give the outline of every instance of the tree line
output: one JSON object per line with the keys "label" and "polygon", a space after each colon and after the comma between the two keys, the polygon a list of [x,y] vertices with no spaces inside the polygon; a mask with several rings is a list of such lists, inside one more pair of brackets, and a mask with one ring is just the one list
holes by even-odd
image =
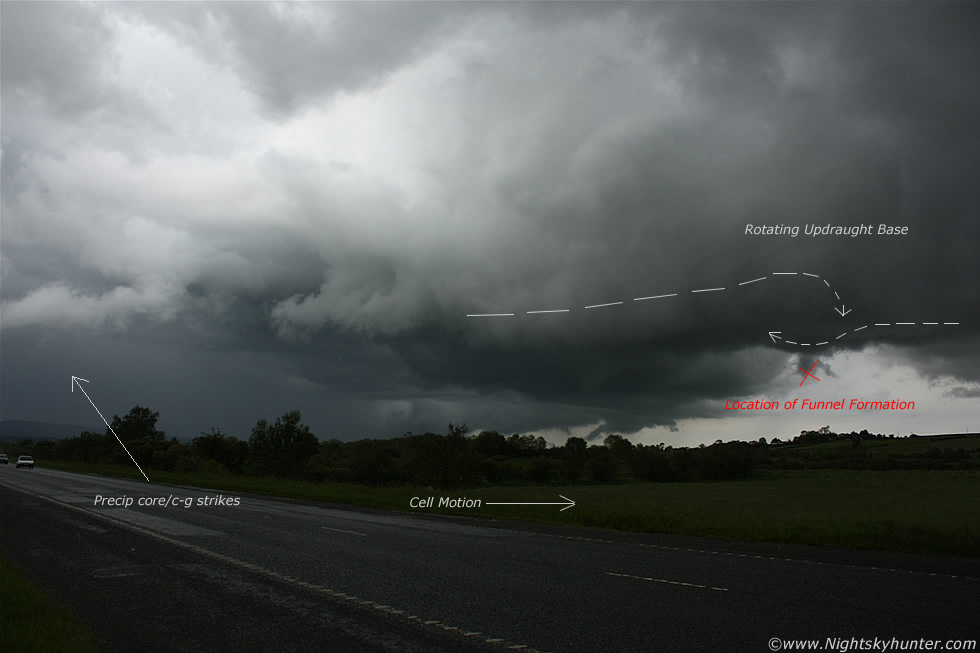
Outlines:
{"label": "tree line", "polygon": [[[365,439],[349,442],[332,439],[320,441],[303,422],[300,411],[290,411],[273,421],[258,420],[245,440],[212,428],[185,444],[157,429],[159,413],[138,405],[123,417],[115,415],[106,433],[82,432],[79,436],[57,440],[19,443],[21,453],[32,453],[36,458],[95,463],[132,464],[113,431],[144,470],[237,474],[314,481],[347,482],[370,485],[416,485],[447,489],[485,485],[711,481],[747,478],[759,470],[834,467],[877,469],[904,468],[975,468],[980,466],[980,457],[962,451],[906,456],[899,461],[877,458],[873,462],[862,442],[885,437],[868,433],[834,434],[826,426],[816,431],[805,431],[791,441],[716,442],[694,448],[635,444],[619,434],[608,435],[601,444],[589,443],[580,437],[569,437],[563,446],[553,446],[539,436],[484,431],[471,435],[466,425],[449,424],[446,434],[408,433],[393,439]],[[840,441],[841,445],[822,451],[808,449],[809,444]]]}
{"label": "tree line", "polygon": [[299,410],[290,411],[273,421],[258,420],[247,439],[240,439],[215,428],[196,437],[187,445],[157,429],[159,413],[137,405],[124,416],[115,415],[106,433],[82,432],[79,436],[57,440],[21,443],[21,448],[41,459],[103,463],[132,464],[114,432],[143,469],[168,471],[225,473],[319,481],[335,481],[374,485],[412,484],[443,489],[501,484],[550,484],[605,483],[639,481],[685,481],[733,479],[748,476],[765,456],[767,447],[759,443],[732,442],[697,448],[635,445],[621,435],[608,435],[601,444],[590,444],[580,437],[570,437],[563,446],[550,446],[542,437],[525,434],[505,435],[493,430],[470,434],[466,425],[449,424],[446,434],[408,433],[393,439],[365,439],[349,442],[332,439],[320,441],[303,422]]}

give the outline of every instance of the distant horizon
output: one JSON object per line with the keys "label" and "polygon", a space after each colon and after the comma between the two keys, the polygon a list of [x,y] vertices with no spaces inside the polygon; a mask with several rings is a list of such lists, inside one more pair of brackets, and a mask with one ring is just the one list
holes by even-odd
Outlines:
{"label": "distant horizon", "polygon": [[[82,425],[44,422],[36,420],[0,419],[0,441],[11,442],[32,438],[26,438],[8,437],[3,434],[3,425],[14,423],[28,425],[38,425],[55,427],[80,428],[79,432],[73,435],[44,437],[39,439],[49,440],[62,439],[66,437],[77,437],[83,431],[104,434],[107,428],[86,427]],[[857,433],[866,430],[873,435],[881,435],[885,438],[892,436],[896,439],[913,437],[952,437],[977,435],[968,431],[964,432],[894,434],[877,432],[866,429],[854,431],[835,431],[831,428],[831,432],[839,435]],[[405,433],[401,436],[359,438],[347,440],[339,438],[324,438],[317,435],[315,430],[310,429],[320,442],[337,439],[343,442],[353,442],[364,439],[373,440],[384,440],[395,439],[408,435],[422,435],[426,433]],[[519,433],[503,432],[493,429],[480,429],[466,432],[467,437],[471,437],[483,432],[497,432],[507,437],[511,435],[538,435],[531,432]],[[179,442],[190,443],[195,438],[208,432],[203,431],[189,437],[183,436],[174,436],[167,432],[167,439],[175,437]],[[725,443],[734,442],[758,442],[759,438],[751,439],[729,439],[715,438]],[[708,446],[712,443],[700,443],[696,445],[667,445],[676,448],[696,448],[702,445]],[[788,443],[801,434],[797,433],[786,438],[775,436],[784,444]],[[604,437],[587,441],[589,445],[601,446]],[[242,437],[225,431],[225,435],[247,441],[249,436]],[[548,440],[548,445],[552,447],[560,447],[565,443]],[[614,433],[606,435],[619,435],[629,440],[629,435]],[[647,443],[632,442],[635,445],[654,446]],[[772,444],[774,438],[766,438],[766,444]],[[428,431],[443,436],[446,433]],[[819,429],[810,429],[814,431]]]}

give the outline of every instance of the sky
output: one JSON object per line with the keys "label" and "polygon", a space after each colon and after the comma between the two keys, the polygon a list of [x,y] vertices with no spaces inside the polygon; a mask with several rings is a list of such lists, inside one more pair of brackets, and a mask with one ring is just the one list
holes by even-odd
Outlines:
{"label": "sky", "polygon": [[[318,438],[349,440],[446,431],[447,424],[542,435],[552,442],[621,433],[638,443],[689,446],[721,440],[787,439],[820,426],[903,435],[980,430],[980,195],[976,177],[980,166],[980,9],[972,3],[524,3],[4,2],[0,14],[0,418],[100,425],[92,405],[69,387],[74,374],[107,419],[142,404],[160,413],[159,428],[185,440],[213,427],[246,439],[254,423],[297,408]],[[725,410],[726,401],[760,400],[915,401],[915,410]],[[873,229],[871,235],[805,235],[811,226]],[[748,225],[798,229],[798,235],[745,233]],[[907,228],[905,235],[877,234],[880,224]]]}

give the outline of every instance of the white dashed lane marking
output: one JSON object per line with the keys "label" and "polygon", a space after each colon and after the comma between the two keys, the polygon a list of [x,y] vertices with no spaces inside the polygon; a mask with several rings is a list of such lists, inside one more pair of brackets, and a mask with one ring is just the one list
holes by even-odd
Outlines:
{"label": "white dashed lane marking", "polygon": [[663,579],[644,577],[610,572],[606,572],[605,575],[610,576],[633,579],[637,580],[688,587],[695,588],[717,591],[728,591],[728,589],[678,581]]}
{"label": "white dashed lane marking", "polygon": [[329,531],[347,534],[365,537],[367,536],[367,534],[348,530],[332,528],[323,526],[321,526],[321,529]]}
{"label": "white dashed lane marking", "polygon": [[980,581],[980,577],[908,570],[892,568],[884,568],[844,563],[818,561],[796,558],[790,558],[778,556],[765,556],[756,554],[731,552],[641,543],[627,543],[597,538],[593,538],[521,531],[527,535],[618,545],[628,545],[660,550],[685,552],[743,558],[764,559],[775,561],[826,566],[837,566],[855,569],[867,569],[897,573],[905,573],[911,575],[924,575],[962,580]]}

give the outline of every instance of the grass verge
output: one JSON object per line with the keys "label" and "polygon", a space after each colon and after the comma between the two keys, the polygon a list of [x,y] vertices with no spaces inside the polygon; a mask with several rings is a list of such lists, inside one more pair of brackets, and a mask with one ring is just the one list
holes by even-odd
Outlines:
{"label": "grass verge", "polygon": [[44,592],[36,586],[9,560],[0,555],[0,639],[3,650],[27,653],[60,653],[64,651],[71,651],[80,653],[97,652],[98,648],[94,634],[67,609],[54,601]]}
{"label": "grass verge", "polygon": [[[905,470],[887,471],[803,470],[772,472],[751,480],[703,483],[638,483],[617,485],[504,487],[469,488],[450,492],[414,487],[374,487],[336,483],[317,483],[239,476],[149,471],[152,481],[247,493],[411,511],[408,503],[412,497],[459,497],[482,500],[483,506],[473,509],[424,509],[428,512],[502,518],[640,532],[674,533],[743,540],[823,545],[849,548],[980,557],[980,523],[974,517],[980,513],[980,473],[973,471]],[[142,479],[136,468],[50,461],[45,467]],[[486,506],[487,502],[560,502],[559,494],[572,498],[578,505],[561,513],[558,506]]]}

